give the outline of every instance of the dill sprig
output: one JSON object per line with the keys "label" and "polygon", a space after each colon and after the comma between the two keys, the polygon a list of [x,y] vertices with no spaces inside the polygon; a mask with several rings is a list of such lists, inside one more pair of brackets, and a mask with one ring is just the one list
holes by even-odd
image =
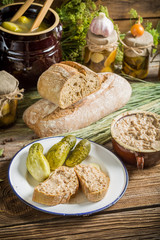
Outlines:
{"label": "dill sprig", "polygon": [[93,18],[98,15],[99,12],[104,12],[107,17],[109,17],[108,11],[106,7],[102,5],[98,4],[91,0],[73,0],[69,1],[64,1],[60,8],[56,9],[60,17],[60,19],[63,25],[63,33],[61,43],[62,44],[63,58],[65,60],[69,60],[81,62],[82,60],[82,51],[86,43],[86,35],[89,28],[89,26]]}

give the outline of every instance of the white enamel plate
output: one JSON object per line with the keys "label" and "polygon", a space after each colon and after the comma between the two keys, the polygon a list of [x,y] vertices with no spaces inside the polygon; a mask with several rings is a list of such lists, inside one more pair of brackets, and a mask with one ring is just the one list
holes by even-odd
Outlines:
{"label": "white enamel plate", "polygon": [[[105,174],[109,176],[110,182],[108,190],[105,196],[101,201],[94,203],[88,201],[84,196],[82,192],[79,192],[75,198],[71,199],[70,203],[66,204],[61,204],[54,206],[46,206],[32,201],[32,197],[34,189],[39,183],[33,179],[31,175],[28,172],[26,166],[26,161],[28,153],[30,147],[33,143],[30,144],[21,149],[13,158],[10,164],[9,169],[8,176],[10,184],[15,193],[23,202],[32,207],[40,211],[46,212],[51,214],[66,215],[89,215],[103,210],[110,207],[114,204],[122,197],[126,190],[128,183],[128,175],[126,167],[123,164],[115,155],[105,148],[91,141],[91,149],[89,157],[82,163],[97,163]],[[44,148],[44,155],[49,149],[49,148],[59,141],[60,141],[62,137],[50,137],[34,141],[42,144]],[[77,138],[77,143],[82,139]]]}

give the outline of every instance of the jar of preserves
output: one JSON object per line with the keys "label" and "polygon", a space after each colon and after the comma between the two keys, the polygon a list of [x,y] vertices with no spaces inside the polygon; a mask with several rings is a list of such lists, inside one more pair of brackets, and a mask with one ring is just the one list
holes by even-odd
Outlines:
{"label": "jar of preserves", "polygon": [[91,23],[90,28],[88,31],[86,39],[87,43],[84,50],[84,64],[92,70],[96,72],[113,72],[114,70],[114,65],[118,43],[118,38],[117,33],[114,29],[114,26],[111,20],[106,17],[104,13],[100,13],[98,17],[94,18]]}
{"label": "jar of preserves", "polygon": [[123,43],[124,47],[124,53],[122,71],[126,74],[136,78],[143,79],[147,77],[149,69],[149,65],[150,57],[152,51],[153,43],[153,38],[151,34],[145,30],[142,36],[138,37],[134,37],[129,30],[126,35]]}
{"label": "jar of preserves", "polygon": [[117,43],[118,39],[116,31],[114,30],[110,36],[106,38],[102,36],[98,36],[94,34],[89,30],[87,36],[87,46],[85,47],[84,58],[84,64],[92,70],[98,73],[99,72],[114,72],[114,65],[116,54],[117,46],[118,44]]}
{"label": "jar of preserves", "polygon": [[23,89],[21,90],[20,91],[18,87],[19,83],[18,80],[11,75],[5,71],[3,70],[4,71],[0,71],[0,87],[1,85],[0,92],[0,128],[8,127],[9,126],[14,123],[16,119],[16,115],[17,103],[19,99],[22,99],[23,95],[22,96]]}

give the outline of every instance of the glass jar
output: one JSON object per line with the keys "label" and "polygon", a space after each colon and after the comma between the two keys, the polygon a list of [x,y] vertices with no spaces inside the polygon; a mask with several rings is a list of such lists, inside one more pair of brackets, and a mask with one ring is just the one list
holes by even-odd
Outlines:
{"label": "glass jar", "polygon": [[98,73],[99,72],[114,72],[114,65],[116,54],[117,47],[118,43],[118,39],[116,31],[114,30],[110,36],[108,37],[107,38],[102,36],[93,34],[93,33],[89,30],[87,34],[87,46],[85,47],[84,54],[84,64],[92,70]]}
{"label": "glass jar", "polygon": [[13,100],[7,100],[4,105],[5,106],[0,106],[1,109],[2,107],[1,112],[2,115],[0,117],[0,127],[6,127],[10,125],[15,122],[16,118],[17,102],[19,102],[15,99]]}
{"label": "glass jar", "polygon": [[141,37],[135,37],[131,34],[130,30],[126,35],[125,39],[124,40],[124,51],[123,64],[122,71],[126,74],[136,78],[143,79],[147,77],[149,69],[149,65],[150,57],[152,49],[153,43],[153,38],[151,34],[146,31],[144,33]]}
{"label": "glass jar", "polygon": [[0,87],[1,85],[0,92],[0,128],[8,127],[9,126],[15,122],[16,118],[16,114],[18,99],[21,99],[23,96],[21,92],[24,90],[19,90],[18,86],[19,84],[18,80],[16,79],[11,75],[5,71],[0,71]]}

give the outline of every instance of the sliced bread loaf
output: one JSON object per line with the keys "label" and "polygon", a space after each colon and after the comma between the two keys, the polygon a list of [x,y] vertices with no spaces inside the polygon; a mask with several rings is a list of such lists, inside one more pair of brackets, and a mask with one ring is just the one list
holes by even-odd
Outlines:
{"label": "sliced bread loaf", "polygon": [[71,197],[73,195],[76,193],[79,187],[79,182],[75,172],[73,168],[69,168],[65,166],[60,166],[62,167],[57,168],[50,176],[48,179],[41,183],[36,187],[35,187],[33,195],[32,200],[38,203],[44,204],[50,206],[56,205],[62,203],[67,203]]}
{"label": "sliced bread loaf", "polygon": [[26,109],[23,115],[23,120],[30,128],[34,130],[36,134],[40,137],[44,137],[57,135],[73,131],[78,129],[83,128],[95,122],[109,114],[119,109],[125,105],[128,101],[131,95],[132,90],[130,84],[123,78],[115,74],[111,73],[104,74],[99,74],[107,79],[102,83],[100,90],[97,91],[71,106],[66,109],[62,109],[58,107],[54,104],[44,99],[38,101]]}
{"label": "sliced bread loaf", "polygon": [[79,64],[74,63],[67,64],[67,62],[63,63],[58,63],[53,65],[40,76],[37,86],[39,94],[45,99],[46,99],[57,105],[61,108],[64,109],[70,106],[74,103],[96,91],[101,87],[101,78],[95,73],[89,69]]}
{"label": "sliced bread loaf", "polygon": [[89,201],[94,202],[101,201],[99,200],[103,199],[108,189],[110,179],[99,169],[94,166],[90,164],[89,165],[81,164],[79,165],[78,165],[74,168],[80,182],[80,184],[82,188],[82,190]]}

